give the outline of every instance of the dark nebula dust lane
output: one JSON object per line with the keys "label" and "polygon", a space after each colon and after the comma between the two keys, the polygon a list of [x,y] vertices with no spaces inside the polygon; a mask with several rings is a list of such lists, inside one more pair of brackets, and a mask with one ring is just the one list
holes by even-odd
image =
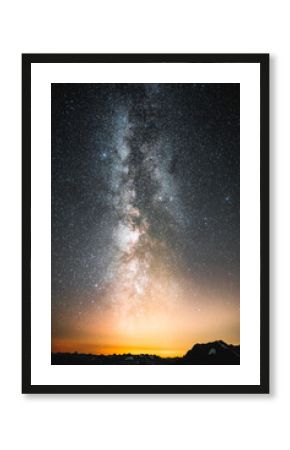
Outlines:
{"label": "dark nebula dust lane", "polygon": [[239,343],[239,165],[240,161],[239,126],[239,84],[52,84],[52,351],[79,351],[95,353],[148,352],[163,355],[180,355],[195,343],[222,339],[233,344]]}

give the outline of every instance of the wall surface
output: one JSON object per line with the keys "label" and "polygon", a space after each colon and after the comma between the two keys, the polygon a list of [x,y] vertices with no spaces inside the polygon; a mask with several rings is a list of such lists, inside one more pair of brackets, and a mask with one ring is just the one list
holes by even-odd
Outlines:
{"label": "wall surface", "polygon": [[[290,74],[289,51],[289,14],[287,1],[204,1],[163,1],[149,0],[145,2],[109,0],[105,2],[52,0],[48,2],[12,0],[0,3],[1,59],[0,83],[1,133],[1,254],[1,397],[0,408],[2,413],[0,441],[2,449],[68,449],[91,448],[108,449],[187,448],[214,449],[275,448],[280,440],[282,448],[287,448],[289,416],[289,318],[290,312],[289,293],[289,162],[289,84]],[[101,396],[79,396],[20,395],[21,363],[20,349],[21,317],[20,229],[21,223],[21,52],[267,52],[271,52],[271,202],[271,261],[272,271],[271,294],[271,395],[267,396]]]}

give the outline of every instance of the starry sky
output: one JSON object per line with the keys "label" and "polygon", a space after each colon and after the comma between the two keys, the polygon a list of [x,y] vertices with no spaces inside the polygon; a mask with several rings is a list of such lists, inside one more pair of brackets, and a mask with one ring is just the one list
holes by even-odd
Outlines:
{"label": "starry sky", "polygon": [[197,342],[206,342],[219,339],[235,344],[239,343],[239,313],[240,181],[240,84],[51,84],[52,122],[52,350],[91,353],[153,353],[166,356],[182,355]]}

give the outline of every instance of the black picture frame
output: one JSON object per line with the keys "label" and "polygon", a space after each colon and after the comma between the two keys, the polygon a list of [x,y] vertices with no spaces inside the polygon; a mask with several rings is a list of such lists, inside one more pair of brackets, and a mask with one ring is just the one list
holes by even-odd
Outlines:
{"label": "black picture frame", "polygon": [[[121,394],[209,394],[213,393],[226,394],[248,394],[269,393],[269,54],[22,54],[22,61],[22,229],[22,393],[36,393]],[[260,380],[260,384],[256,385],[90,385],[31,385],[31,378],[31,67],[33,63],[128,63],[203,63],[207,64],[224,63],[260,63],[260,233]]]}

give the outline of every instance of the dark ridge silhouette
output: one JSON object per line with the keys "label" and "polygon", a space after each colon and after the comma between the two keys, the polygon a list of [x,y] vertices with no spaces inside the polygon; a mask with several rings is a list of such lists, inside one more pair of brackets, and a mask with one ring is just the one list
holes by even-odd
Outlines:
{"label": "dark ridge silhouette", "polygon": [[51,364],[56,365],[153,365],[151,364],[160,365],[240,365],[240,346],[228,344],[220,340],[204,344],[196,344],[182,357],[161,357],[156,355],[144,354],[133,355],[129,353],[125,354],[101,355],[73,353],[52,353],[51,358]]}
{"label": "dark ridge silhouette", "polygon": [[204,365],[209,364],[240,364],[240,346],[236,346],[227,344],[220,340],[205,344],[197,344],[183,356],[184,364],[200,364]]}

